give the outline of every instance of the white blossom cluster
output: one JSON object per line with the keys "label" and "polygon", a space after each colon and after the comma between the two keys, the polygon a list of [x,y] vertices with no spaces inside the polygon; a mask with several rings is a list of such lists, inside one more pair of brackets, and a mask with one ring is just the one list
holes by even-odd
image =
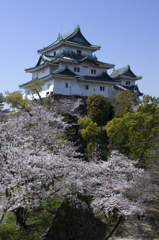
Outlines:
{"label": "white blossom cluster", "polygon": [[116,208],[120,215],[129,215],[143,212],[143,203],[150,200],[150,194],[146,194],[144,190],[148,184],[149,177],[143,169],[139,169],[135,167],[136,163],[128,159],[122,155],[117,155],[113,153],[106,162],[98,159],[94,153],[94,158],[87,162],[82,159],[76,151],[75,147],[70,143],[64,139],[64,131],[67,126],[55,112],[46,110],[43,106],[32,105],[30,115],[26,112],[21,112],[8,119],[8,121],[0,122],[0,139],[1,143],[0,156],[0,167],[1,171],[0,178],[0,196],[2,196],[0,203],[0,211],[11,211],[23,215],[23,221],[25,221],[28,212],[34,209],[38,209],[44,200],[51,196],[55,196],[66,197],[72,203],[77,205],[82,203],[84,208],[88,206],[81,200],[86,196],[90,196],[92,200],[90,204],[93,210],[98,214],[103,211],[108,216]]}

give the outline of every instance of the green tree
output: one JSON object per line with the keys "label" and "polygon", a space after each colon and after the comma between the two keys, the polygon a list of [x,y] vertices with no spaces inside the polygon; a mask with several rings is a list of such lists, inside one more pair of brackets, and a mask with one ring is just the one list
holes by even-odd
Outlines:
{"label": "green tree", "polygon": [[34,94],[37,94],[39,98],[41,105],[43,101],[40,94],[40,91],[42,91],[42,88],[45,83],[45,81],[38,79],[34,79],[36,80],[32,80],[28,85],[28,90],[31,91],[33,97],[36,102],[36,99],[34,98]]}
{"label": "green tree", "polygon": [[79,119],[78,122],[79,126],[82,128],[81,133],[82,137],[86,142],[87,140],[87,147],[86,151],[87,151],[89,155],[95,147],[96,138],[97,132],[97,123],[93,122],[91,118],[86,116],[84,117]]}
{"label": "green tree", "polygon": [[[120,152],[127,154],[136,155],[142,155],[148,152],[150,148],[155,144],[151,141],[155,140],[158,135],[159,131],[159,99],[150,97],[151,96],[146,95],[141,102],[141,104],[137,110],[137,113],[129,112],[124,114],[122,118],[115,118],[108,123],[106,127],[106,131],[109,139],[109,146],[113,145],[116,146],[128,146],[126,147],[119,148]],[[127,147],[132,144],[134,146]]]}
{"label": "green tree", "polygon": [[25,111],[29,113],[30,115],[29,111],[30,113],[30,109],[29,105],[31,102],[30,100],[26,99],[23,98],[23,95],[21,91],[16,91],[9,93],[11,92],[7,91],[5,92],[6,96],[5,95],[3,99],[4,101],[5,102],[11,106],[11,108]]}
{"label": "green tree", "polygon": [[156,114],[157,110],[158,112],[159,104],[159,98],[156,98],[148,95],[144,95],[142,101],[140,102],[140,106],[138,107],[137,112],[146,113]]}
{"label": "green tree", "polygon": [[103,96],[99,94],[98,95],[92,94],[94,95],[89,96],[86,101],[88,113],[89,117],[91,118],[93,122],[95,122],[101,126],[101,132],[102,130],[102,125],[106,123],[109,119],[110,113],[110,109],[111,105],[110,101]]}
{"label": "green tree", "polygon": [[124,114],[129,112],[133,112],[132,107],[132,103],[135,102],[136,102],[136,98],[137,98],[136,94],[132,93],[129,91],[124,91],[120,93],[117,98],[117,109],[115,113],[115,118],[119,118],[123,116]]}

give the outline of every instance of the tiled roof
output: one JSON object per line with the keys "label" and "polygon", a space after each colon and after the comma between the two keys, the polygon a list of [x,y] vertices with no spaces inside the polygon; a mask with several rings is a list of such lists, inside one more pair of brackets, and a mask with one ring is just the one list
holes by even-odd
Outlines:
{"label": "tiled roof", "polygon": [[111,75],[109,75],[113,78],[117,78],[115,79],[122,77],[123,75],[126,76],[138,79],[141,79],[142,77],[135,75],[131,70],[129,65],[126,66],[118,69],[114,69]]}
{"label": "tiled roof", "polygon": [[111,75],[109,75],[113,78],[117,77],[124,74],[127,70],[128,72],[128,69],[131,67],[128,65],[126,66],[118,69],[114,69]]}
{"label": "tiled roof", "polygon": [[129,90],[131,92],[138,94],[140,96],[141,96],[144,94],[140,92],[138,86],[137,85],[127,86],[116,85],[113,87],[117,90],[126,91],[124,90]]}
{"label": "tiled roof", "polygon": [[87,79],[97,81],[111,82],[116,83],[116,81],[109,76],[106,71],[104,72],[100,75],[96,77],[90,76],[84,76],[84,79]]}
{"label": "tiled roof", "polygon": [[52,43],[46,47],[42,48],[44,49],[40,49],[37,51],[42,51],[46,49],[48,49],[56,45],[62,41],[74,42],[82,45],[95,47],[99,47],[101,46],[92,45],[88,42],[82,34],[80,30],[79,25],[77,28],[72,31],[69,32],[61,36],[60,37],[60,32],[57,38],[57,40],[56,40]]}
{"label": "tiled roof", "polygon": [[[31,80],[23,84],[19,85],[19,87],[23,87],[29,84],[30,83],[31,83],[37,80],[38,79],[33,79],[35,80]],[[41,80],[40,78],[39,80]]]}
{"label": "tiled roof", "polygon": [[[67,67],[67,65],[63,67],[56,70],[52,72],[50,72],[52,73],[48,75],[41,78],[41,79],[45,79],[45,78],[50,76],[51,75],[57,75],[55,74],[66,75],[71,77],[78,76],[76,74]],[[33,82],[35,80],[31,80],[23,84],[19,85],[19,87],[24,87],[25,86],[29,83]]]}
{"label": "tiled roof", "polygon": [[71,76],[78,76],[76,74],[67,67],[67,64],[66,66],[56,70],[51,73],[51,74],[55,75],[56,74],[66,75]]}
{"label": "tiled roof", "polygon": [[99,61],[95,58],[94,59],[89,57],[90,56],[86,56],[86,57],[79,59],[78,62],[81,63],[86,61],[91,62],[95,65],[112,65],[114,64],[106,63]]}
{"label": "tiled roof", "polygon": [[42,49],[39,49],[39,51],[42,50],[52,47],[52,46],[57,44],[61,42],[61,41],[66,39],[67,37],[71,37],[72,34],[75,33],[76,29],[72,31],[70,31],[70,32],[65,34],[61,36],[59,35],[61,34],[58,35],[57,40],[54,41],[54,42],[47,46]]}
{"label": "tiled roof", "polygon": [[47,56],[42,54],[39,59],[37,64],[36,67],[43,64],[47,61],[47,62],[51,62],[54,58],[55,57]]}

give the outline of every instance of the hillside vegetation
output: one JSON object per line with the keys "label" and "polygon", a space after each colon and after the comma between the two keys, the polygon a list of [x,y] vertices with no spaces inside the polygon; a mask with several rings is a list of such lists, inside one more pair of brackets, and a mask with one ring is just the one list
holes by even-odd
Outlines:
{"label": "hillside vegetation", "polygon": [[[108,100],[99,95],[92,95],[87,100],[78,98],[71,99],[53,98],[44,99],[38,103],[22,99],[21,92],[7,93],[5,97],[1,96],[0,123],[0,135],[1,143],[0,162],[1,166],[0,187],[1,200],[0,211],[1,215],[0,234],[0,239],[102,239],[108,239],[113,235],[125,237],[134,235],[130,225],[131,219],[139,231],[136,236],[157,237],[158,233],[158,212],[157,208],[159,184],[158,179],[158,165],[159,99],[145,95],[137,110],[134,106],[136,96],[125,91],[119,95],[117,101],[112,97]],[[10,104],[15,110],[9,112],[3,111],[3,100]],[[141,219],[150,231],[148,232],[142,227]]]}

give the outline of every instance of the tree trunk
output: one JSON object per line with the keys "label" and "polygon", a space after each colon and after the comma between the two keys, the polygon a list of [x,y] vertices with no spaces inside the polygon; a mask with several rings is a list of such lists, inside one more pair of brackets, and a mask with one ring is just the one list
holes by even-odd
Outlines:
{"label": "tree trunk", "polygon": [[43,100],[40,95],[38,91],[36,91],[37,94],[40,100],[40,103],[42,106]]}
{"label": "tree trunk", "polygon": [[118,227],[121,222],[123,218],[123,216],[120,216],[117,223],[114,227],[111,232],[104,240],[108,240],[113,234]]}
{"label": "tree trunk", "polygon": [[101,132],[102,130],[102,124],[101,126]]}
{"label": "tree trunk", "polygon": [[26,227],[25,223],[26,219],[26,215],[25,217],[26,213],[26,210],[24,208],[20,207],[15,211],[14,212],[15,220],[16,228],[23,228],[21,227],[25,228]]}
{"label": "tree trunk", "polygon": [[76,126],[75,130],[76,128],[76,136],[78,134],[79,126]]}

